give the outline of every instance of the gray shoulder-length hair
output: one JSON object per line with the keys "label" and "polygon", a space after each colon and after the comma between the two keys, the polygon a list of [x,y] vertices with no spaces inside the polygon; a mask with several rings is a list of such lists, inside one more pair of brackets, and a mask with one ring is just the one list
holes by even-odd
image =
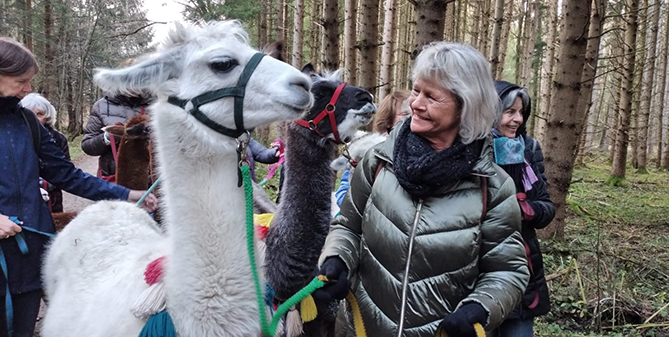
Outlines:
{"label": "gray shoulder-length hair", "polygon": [[44,120],[46,125],[47,125],[53,128],[57,113],[54,107],[46,98],[41,95],[37,93],[30,93],[24,97],[21,101],[22,106],[31,110],[35,110],[36,109],[45,113]]}
{"label": "gray shoulder-length hair", "polygon": [[434,42],[425,46],[416,59],[412,74],[412,81],[420,79],[432,81],[442,86],[455,96],[460,113],[460,125],[459,134],[463,143],[468,144],[475,140],[485,138],[490,134],[492,126],[500,114],[500,103],[488,65],[486,58],[476,49],[466,44],[442,42]]}

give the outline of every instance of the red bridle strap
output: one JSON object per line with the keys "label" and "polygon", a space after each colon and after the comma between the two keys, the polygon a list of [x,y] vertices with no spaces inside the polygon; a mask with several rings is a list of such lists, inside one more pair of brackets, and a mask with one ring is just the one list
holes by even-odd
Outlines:
{"label": "red bridle strap", "polygon": [[304,127],[308,128],[312,130],[322,137],[326,137],[318,129],[318,124],[327,116],[329,119],[334,137],[336,143],[342,143],[338,132],[337,125],[335,117],[336,103],[341,93],[346,85],[345,83],[341,83],[336,89],[330,101],[326,106],[319,114],[315,119],[309,121],[301,120],[297,120],[296,123]]}

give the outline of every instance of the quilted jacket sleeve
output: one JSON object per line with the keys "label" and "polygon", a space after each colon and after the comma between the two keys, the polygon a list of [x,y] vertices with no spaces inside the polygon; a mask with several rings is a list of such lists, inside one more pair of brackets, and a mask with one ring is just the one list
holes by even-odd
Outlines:
{"label": "quilted jacket sleeve", "polygon": [[515,186],[511,178],[498,171],[497,177],[488,178],[492,179],[503,180],[499,189],[493,188],[492,183],[489,191],[491,198],[488,203],[489,207],[481,227],[482,243],[479,259],[479,279],[473,292],[459,304],[458,308],[466,303],[475,302],[483,306],[488,313],[487,328],[496,328],[519,302],[528,282],[529,276],[525,251],[520,232],[521,217],[515,194]]}
{"label": "quilted jacket sleeve", "polygon": [[334,219],[331,225],[331,230],[326,240],[323,251],[319,260],[319,266],[323,263],[326,258],[333,256],[338,256],[344,261],[350,273],[355,273],[357,269],[359,260],[359,251],[361,234],[362,216],[365,206],[370,195],[376,169],[381,162],[374,154],[374,151],[368,151],[366,155],[351,175],[349,191],[346,194],[341,205],[340,211],[340,215]]}
{"label": "quilted jacket sleeve", "polygon": [[105,126],[102,121],[100,108],[104,101],[103,100],[99,100],[92,106],[89,119],[86,125],[81,145],[82,150],[88,155],[93,156],[99,156],[105,154],[110,147],[104,143],[104,133],[101,129]]}

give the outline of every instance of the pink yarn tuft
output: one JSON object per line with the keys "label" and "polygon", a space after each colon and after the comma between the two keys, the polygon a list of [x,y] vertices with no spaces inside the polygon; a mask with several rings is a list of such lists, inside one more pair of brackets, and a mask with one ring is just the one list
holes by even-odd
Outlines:
{"label": "pink yarn tuft", "polygon": [[163,264],[165,257],[163,256],[149,263],[146,268],[144,275],[144,278],[147,284],[152,285],[160,281],[162,277],[163,273]]}

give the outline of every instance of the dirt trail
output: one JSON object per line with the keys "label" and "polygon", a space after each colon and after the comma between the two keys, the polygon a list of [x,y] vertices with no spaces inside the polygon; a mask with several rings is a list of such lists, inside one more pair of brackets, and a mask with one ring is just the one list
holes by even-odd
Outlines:
{"label": "dirt trail", "polygon": [[[93,201],[73,195],[64,191],[63,192],[63,207],[65,212],[72,211],[80,211],[87,206],[93,203]],[[75,166],[90,174],[95,175],[97,174],[98,157],[94,157],[90,156],[84,154],[80,157],[74,160]]]}

